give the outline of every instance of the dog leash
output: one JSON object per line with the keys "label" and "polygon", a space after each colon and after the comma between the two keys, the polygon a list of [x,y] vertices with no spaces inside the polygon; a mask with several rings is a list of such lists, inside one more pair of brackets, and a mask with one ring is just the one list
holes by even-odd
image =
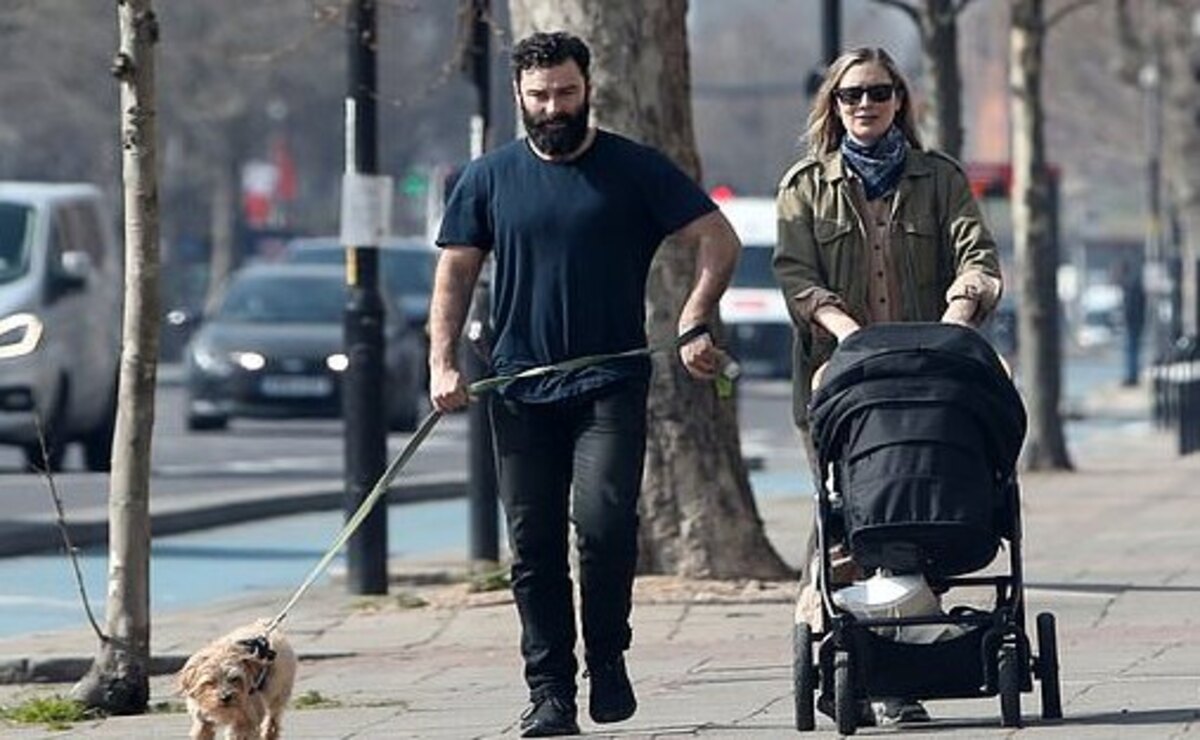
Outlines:
{"label": "dog leash", "polygon": [[[290,611],[322,574],[337,554],[365,519],[378,500],[387,490],[391,482],[407,464],[440,420],[444,412],[435,409],[427,415],[401,452],[393,459],[354,513],[346,522],[327,550],[278,614],[266,625],[262,638],[267,638],[286,618]],[[613,360],[644,356],[675,349],[695,337],[685,334],[667,345],[657,345],[620,352],[585,356],[553,364],[531,368],[520,372],[480,380],[468,385],[467,392],[471,397],[477,398],[517,380],[540,377],[553,373],[577,370]],[[733,384],[740,375],[740,367],[731,359],[716,376],[717,393],[724,398],[731,393]]]}

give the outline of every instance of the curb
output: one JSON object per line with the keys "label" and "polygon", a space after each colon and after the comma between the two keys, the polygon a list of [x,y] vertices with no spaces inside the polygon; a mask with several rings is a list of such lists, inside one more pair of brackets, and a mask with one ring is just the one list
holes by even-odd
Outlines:
{"label": "curb", "polygon": [[[193,496],[191,501],[165,505],[150,514],[151,528],[155,536],[174,534],[254,520],[314,511],[336,510],[343,507],[346,493],[340,488],[331,490],[322,482],[318,488],[258,493],[240,492],[236,498],[227,496],[205,496],[202,501]],[[18,521],[0,523],[0,558],[62,549],[62,538],[54,521]],[[411,479],[389,488],[387,499],[388,504],[404,504],[462,498],[466,496],[467,482],[464,476],[424,476],[425,480]],[[69,519],[68,529],[73,545],[79,548],[108,543],[107,509],[94,509]]]}
{"label": "curb", "polygon": [[[38,683],[74,683],[83,678],[93,665],[95,656],[54,656],[42,658],[0,658],[0,685],[12,685]],[[176,654],[151,656],[148,675],[157,676],[172,674],[180,670],[189,656]],[[298,653],[298,659],[302,662],[310,662],[357,657],[358,652],[337,652]]]}

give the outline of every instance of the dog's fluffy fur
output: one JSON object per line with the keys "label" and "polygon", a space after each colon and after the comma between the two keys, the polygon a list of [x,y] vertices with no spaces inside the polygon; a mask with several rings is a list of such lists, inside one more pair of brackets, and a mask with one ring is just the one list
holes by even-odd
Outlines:
{"label": "dog's fluffy fur", "polygon": [[[186,698],[188,711],[193,720],[190,736],[193,740],[212,740],[218,726],[225,726],[227,740],[274,740],[280,736],[281,718],[292,691],[298,661],[290,645],[278,629],[271,634],[268,647],[276,653],[271,661],[257,654],[253,648],[239,642],[263,635],[268,622],[260,620],[230,632],[198,650],[187,661],[178,676],[179,693]],[[264,670],[269,672],[261,686],[256,688]]]}

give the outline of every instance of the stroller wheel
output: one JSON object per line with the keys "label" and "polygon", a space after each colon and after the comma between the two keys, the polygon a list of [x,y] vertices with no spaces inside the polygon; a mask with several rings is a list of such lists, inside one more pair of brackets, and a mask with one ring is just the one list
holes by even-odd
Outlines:
{"label": "stroller wheel", "polygon": [[1002,726],[1007,727],[1021,727],[1020,693],[1021,679],[1017,648],[1013,645],[1004,645],[1000,650],[998,665],[998,688],[1000,697]]}
{"label": "stroller wheel", "polygon": [[854,735],[857,728],[858,710],[853,681],[852,663],[850,654],[842,649],[835,653],[834,664],[835,711],[838,733],[844,736]]}
{"label": "stroller wheel", "polygon": [[1038,650],[1037,665],[1041,689],[1042,719],[1053,720],[1062,718],[1061,692],[1057,651],[1056,620],[1052,613],[1044,612],[1037,615],[1036,621]]}
{"label": "stroller wheel", "polygon": [[812,646],[813,641],[811,627],[805,622],[799,622],[793,628],[793,675],[795,726],[798,731],[811,731],[815,729],[814,697],[815,681]]}

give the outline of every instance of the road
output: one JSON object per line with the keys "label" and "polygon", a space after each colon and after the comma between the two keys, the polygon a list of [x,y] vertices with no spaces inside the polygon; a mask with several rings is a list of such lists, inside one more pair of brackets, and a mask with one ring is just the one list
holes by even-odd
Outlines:
{"label": "road", "polygon": [[[162,498],[207,491],[225,493],[269,487],[283,489],[299,487],[341,490],[343,466],[342,426],[340,420],[236,420],[226,432],[189,433],[183,426],[183,390],[177,385],[162,385],[156,397],[156,420],[152,446],[151,495]],[[23,472],[21,455],[15,447],[0,447],[0,500],[4,501],[3,520],[11,520],[46,512],[50,504],[43,477]],[[461,468],[466,435],[465,416],[452,416],[444,419],[409,467],[407,475],[418,476]],[[78,449],[69,449],[65,471],[54,477],[69,512],[104,505],[107,497],[108,475],[84,472]],[[389,436],[389,454],[397,454],[410,437],[406,433]]]}
{"label": "road", "polygon": [[[342,491],[343,451],[341,420],[235,420],[227,432],[188,433],[183,424],[183,389],[176,384],[161,385],[156,399],[156,421],[152,451],[152,493],[159,501],[186,494],[228,494],[245,491],[320,489],[332,492]],[[743,450],[754,471],[757,496],[792,491],[807,480],[806,467],[790,422],[791,393],[788,381],[749,379],[740,383],[740,431]],[[466,416],[454,415],[444,418],[402,475],[407,481],[448,474],[461,479],[465,471]],[[22,472],[22,459],[16,448],[0,447],[0,501],[4,501],[0,522],[46,514],[50,503],[43,478]],[[106,505],[108,476],[83,472],[79,451],[69,451],[66,472],[55,476],[69,513]],[[1114,355],[1108,354],[1070,359],[1064,378],[1068,408],[1095,386],[1114,381],[1119,372]],[[397,455],[410,436],[406,434],[389,435],[389,455]]]}
{"label": "road", "polygon": [[[226,492],[249,489],[305,486],[341,490],[343,468],[343,444],[341,420],[235,420],[227,432],[188,432],[183,425],[183,390],[177,385],[162,385],[156,397],[156,420],[152,448],[152,492],[157,498],[206,490]],[[785,381],[748,381],[743,388],[742,426],[748,455],[766,457],[782,469],[791,468],[786,459],[793,451],[778,440],[791,440],[784,404],[789,392]],[[0,500],[4,501],[3,519],[9,520],[46,512],[50,504],[42,476],[24,473],[21,454],[16,448],[0,447]],[[452,415],[443,419],[405,471],[406,478],[463,471],[467,433],[465,415]],[[104,505],[107,495],[108,475],[82,472],[82,459],[77,449],[69,450],[65,470],[54,478],[70,510]],[[397,433],[389,436],[389,454],[398,454],[410,436]]]}

